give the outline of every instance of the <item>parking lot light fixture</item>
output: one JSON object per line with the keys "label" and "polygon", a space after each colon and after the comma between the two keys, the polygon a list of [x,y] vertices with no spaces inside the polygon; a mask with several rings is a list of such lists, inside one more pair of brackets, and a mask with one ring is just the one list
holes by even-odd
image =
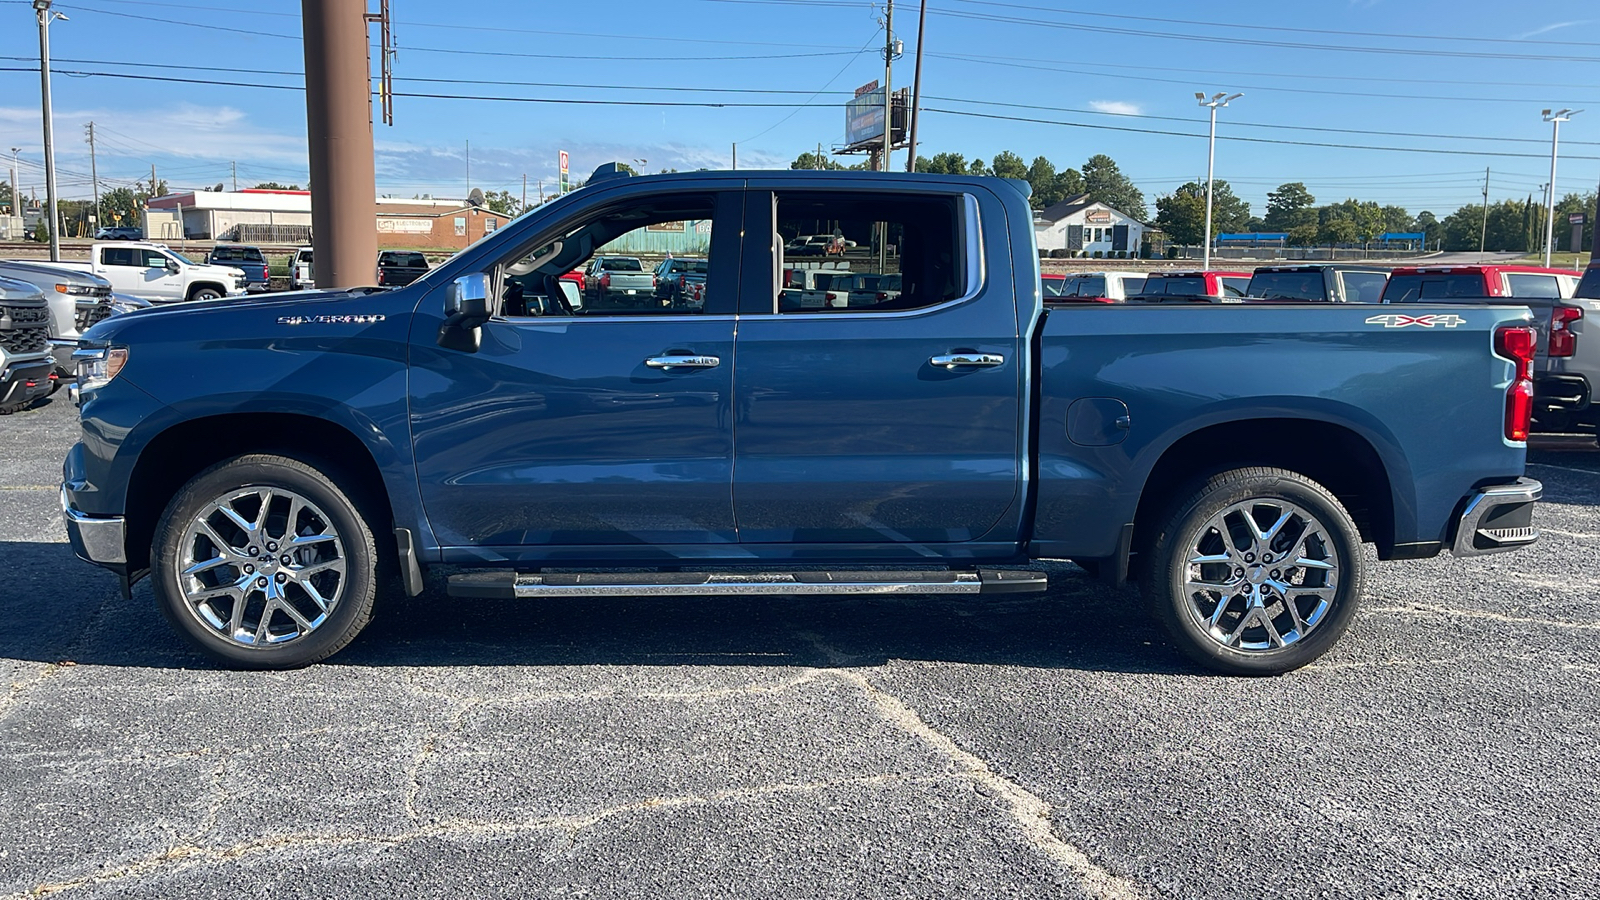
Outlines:
{"label": "parking lot light fixture", "polygon": [[1204,93],[1196,91],[1195,96],[1200,106],[1208,107],[1210,111],[1210,133],[1208,145],[1208,157],[1205,222],[1203,238],[1203,270],[1211,269],[1211,237],[1213,206],[1214,160],[1216,122],[1217,108],[1225,107],[1232,101],[1242,97],[1242,93],[1217,92],[1208,99]]}
{"label": "parking lot light fixture", "polygon": [[[1547,109],[1542,110],[1543,120],[1553,126],[1552,139],[1550,178],[1546,207],[1546,232],[1543,259],[1543,264],[1547,269],[1552,263],[1556,174],[1560,124],[1570,119],[1583,111],[1565,108],[1558,110]],[[1582,249],[1574,247],[1575,251]]]}

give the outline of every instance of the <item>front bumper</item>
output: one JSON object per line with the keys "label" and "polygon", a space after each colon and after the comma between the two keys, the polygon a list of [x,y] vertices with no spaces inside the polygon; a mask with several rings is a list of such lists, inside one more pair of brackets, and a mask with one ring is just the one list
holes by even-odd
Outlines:
{"label": "front bumper", "polygon": [[125,518],[118,516],[101,517],[85,515],[72,507],[66,487],[62,486],[60,498],[67,533],[74,552],[80,559],[103,566],[121,566],[126,564],[125,538],[126,534]]}
{"label": "front bumper", "polygon": [[11,364],[0,370],[0,405],[9,405],[15,403],[25,403],[49,394],[53,389],[54,359],[46,358]]}
{"label": "front bumper", "polygon": [[1452,546],[1452,555],[1459,557],[1470,557],[1514,550],[1533,544],[1540,536],[1540,530],[1532,524],[1532,515],[1535,504],[1542,497],[1542,483],[1525,477],[1514,483],[1482,488],[1470,495],[1458,521]]}

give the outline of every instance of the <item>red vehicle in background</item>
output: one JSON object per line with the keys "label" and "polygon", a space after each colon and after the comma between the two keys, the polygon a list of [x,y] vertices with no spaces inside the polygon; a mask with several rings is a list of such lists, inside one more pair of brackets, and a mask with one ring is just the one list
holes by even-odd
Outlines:
{"label": "red vehicle in background", "polygon": [[1155,272],[1148,275],[1141,290],[1127,299],[1131,302],[1220,302],[1243,299],[1251,278],[1251,273],[1211,270],[1183,272]]}
{"label": "red vehicle in background", "polygon": [[1582,273],[1572,270],[1526,266],[1489,265],[1403,267],[1394,269],[1382,295],[1382,302],[1389,303],[1465,300],[1491,298],[1519,298],[1568,299],[1573,297]]}

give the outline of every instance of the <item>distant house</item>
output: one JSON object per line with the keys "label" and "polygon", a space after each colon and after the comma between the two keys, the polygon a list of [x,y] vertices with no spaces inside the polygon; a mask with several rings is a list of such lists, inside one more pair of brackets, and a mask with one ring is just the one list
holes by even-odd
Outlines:
{"label": "distant house", "polygon": [[1034,213],[1034,226],[1038,249],[1080,251],[1087,257],[1099,250],[1103,256],[1120,251],[1133,255],[1138,254],[1147,225],[1105,204],[1091,199],[1088,194],[1078,194]]}

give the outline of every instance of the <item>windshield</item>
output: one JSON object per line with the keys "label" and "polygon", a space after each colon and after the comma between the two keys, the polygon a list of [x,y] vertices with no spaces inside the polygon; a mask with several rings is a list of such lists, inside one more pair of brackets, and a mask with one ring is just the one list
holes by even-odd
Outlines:
{"label": "windshield", "polygon": [[1259,273],[1251,279],[1248,294],[1253,298],[1269,300],[1288,300],[1319,301],[1325,299],[1323,275],[1320,271],[1305,272],[1277,272]]}

